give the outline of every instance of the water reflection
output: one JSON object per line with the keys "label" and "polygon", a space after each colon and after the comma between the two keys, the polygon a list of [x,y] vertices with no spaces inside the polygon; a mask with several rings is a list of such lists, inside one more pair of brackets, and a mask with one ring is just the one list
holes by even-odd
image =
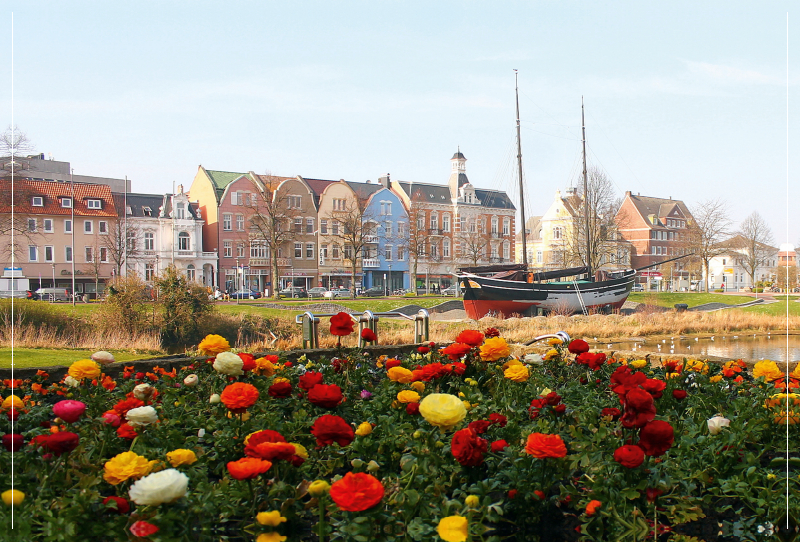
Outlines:
{"label": "water reflection", "polygon": [[711,337],[654,339],[650,338],[640,341],[627,341],[608,343],[594,343],[591,347],[600,349],[627,350],[697,357],[711,356],[732,359],[741,359],[753,362],[764,359],[794,362],[800,361],[800,335],[788,335],[782,333],[766,335],[738,335],[728,334]]}

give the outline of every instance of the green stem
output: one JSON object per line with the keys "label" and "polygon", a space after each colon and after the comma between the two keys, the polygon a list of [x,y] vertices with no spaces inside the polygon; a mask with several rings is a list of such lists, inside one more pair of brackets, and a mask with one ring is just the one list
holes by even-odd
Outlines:
{"label": "green stem", "polygon": [[256,507],[255,491],[254,491],[252,478],[248,478],[247,480],[252,506],[252,513],[253,517],[255,515]]}
{"label": "green stem", "polygon": [[323,493],[318,499],[319,513],[318,536],[320,542],[324,542],[325,538],[326,528],[326,515],[325,496]]}
{"label": "green stem", "polygon": [[129,449],[129,451],[133,451],[134,447],[138,440],[139,436],[138,434],[133,440]]}

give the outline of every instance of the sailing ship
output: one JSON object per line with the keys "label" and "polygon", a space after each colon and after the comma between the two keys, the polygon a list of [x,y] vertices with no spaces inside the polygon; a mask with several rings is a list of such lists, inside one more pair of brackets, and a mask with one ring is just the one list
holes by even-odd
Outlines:
{"label": "sailing ship", "polygon": [[[602,312],[607,313],[621,309],[629,294],[635,281],[638,270],[630,269],[613,272],[598,269],[594,274],[591,266],[593,250],[590,233],[589,214],[590,205],[586,201],[584,219],[586,249],[584,261],[589,265],[553,271],[536,273],[528,271],[526,235],[522,235],[523,263],[505,266],[462,268],[458,275],[464,294],[464,305],[467,315],[474,320],[489,315],[507,317],[518,315],[526,316],[554,312],[562,314]],[[517,157],[522,225],[526,224],[524,200],[518,88],[515,84],[516,102]],[[587,180],[585,124],[582,104],[583,168],[584,197],[589,193]]]}

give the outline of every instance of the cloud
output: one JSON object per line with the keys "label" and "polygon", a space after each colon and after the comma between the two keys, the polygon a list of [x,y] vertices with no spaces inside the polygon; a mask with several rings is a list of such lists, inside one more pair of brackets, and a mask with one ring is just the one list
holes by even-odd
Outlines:
{"label": "cloud", "polygon": [[744,68],[729,65],[717,64],[687,60],[683,60],[689,73],[716,83],[729,84],[738,84],[785,85],[785,76],[781,76],[770,74],[766,74],[754,69]]}

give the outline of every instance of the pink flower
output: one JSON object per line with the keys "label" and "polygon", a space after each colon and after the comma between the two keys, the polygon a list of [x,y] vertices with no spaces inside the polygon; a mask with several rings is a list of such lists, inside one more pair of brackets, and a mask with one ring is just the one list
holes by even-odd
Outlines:
{"label": "pink flower", "polygon": [[73,423],[79,420],[85,411],[87,406],[81,401],[69,400],[63,400],[56,403],[53,407],[53,413],[58,417],[68,423]]}
{"label": "pink flower", "polygon": [[148,522],[140,520],[135,522],[130,528],[130,532],[135,536],[140,537],[146,537],[151,535],[159,531],[159,527]]}

